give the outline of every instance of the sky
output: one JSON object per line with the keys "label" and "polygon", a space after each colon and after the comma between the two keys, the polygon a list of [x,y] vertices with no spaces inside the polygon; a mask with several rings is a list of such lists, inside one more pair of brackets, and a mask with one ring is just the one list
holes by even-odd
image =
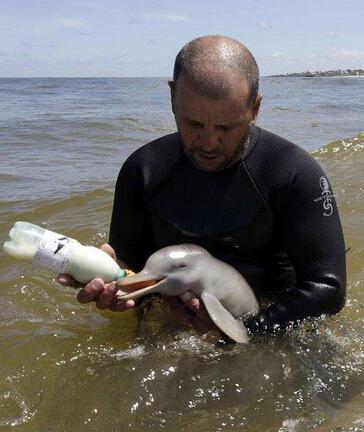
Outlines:
{"label": "sky", "polygon": [[210,34],[219,34],[229,36],[245,44],[256,58],[262,76],[304,71],[364,68],[364,0],[219,0],[173,0],[96,0],[0,0],[0,77],[95,77],[99,76],[130,77],[144,76],[171,77],[175,56],[184,44],[197,37]]}

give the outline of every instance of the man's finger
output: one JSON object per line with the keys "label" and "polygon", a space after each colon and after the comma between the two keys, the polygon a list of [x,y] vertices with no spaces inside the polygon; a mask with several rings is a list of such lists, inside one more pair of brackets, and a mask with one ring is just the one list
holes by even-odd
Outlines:
{"label": "man's finger", "polygon": [[133,300],[129,300],[125,301],[119,301],[109,307],[110,310],[118,312],[121,312],[132,308],[135,307],[135,301]]}
{"label": "man's finger", "polygon": [[182,294],[178,296],[185,306],[187,306],[191,311],[196,312],[201,308],[202,303],[199,298],[190,291],[187,291]]}
{"label": "man's finger", "polygon": [[107,253],[110,256],[116,261],[121,268],[127,268],[128,266],[120,259],[116,256],[116,252],[115,251],[110,244],[104,243],[106,244],[101,245],[100,249]]}
{"label": "man's finger", "polygon": [[93,301],[98,299],[100,295],[103,291],[105,286],[103,280],[99,278],[96,278],[90,282],[79,292],[77,296],[77,300],[81,303],[85,303]]}
{"label": "man's finger", "polygon": [[77,281],[69,275],[61,273],[57,276],[56,281],[62,285],[69,287],[77,288],[84,287],[84,284],[80,282]]}
{"label": "man's finger", "polygon": [[[203,305],[203,304],[193,293],[185,294],[182,296],[183,302],[180,298],[176,297],[163,296],[164,300],[168,303],[171,308],[175,317],[181,322],[186,325],[191,326],[196,330],[201,333],[206,333],[212,329],[216,328],[214,324]],[[203,313],[203,318],[196,314],[192,307],[188,307],[184,302],[185,300],[188,304],[190,302],[195,303],[197,299],[199,303],[199,311]]]}
{"label": "man's finger", "polygon": [[197,315],[197,317],[202,319],[203,320],[210,320],[210,317],[206,310],[205,306],[204,306],[202,301],[190,291],[186,291],[186,292],[179,296],[179,297],[188,308]]}
{"label": "man's finger", "polygon": [[110,256],[116,261],[116,254],[114,250],[110,244],[104,243],[105,244],[101,245],[100,249],[107,253]]}
{"label": "man's finger", "polygon": [[117,302],[116,293],[118,289],[115,284],[115,282],[105,285],[103,290],[98,297],[96,301],[96,307],[100,309],[104,309],[108,308],[112,305]]}
{"label": "man's finger", "polygon": [[179,321],[185,324],[186,325],[192,325],[192,319],[194,315],[194,313],[177,297],[173,297],[164,295],[163,298],[170,307],[173,312],[174,317]]}

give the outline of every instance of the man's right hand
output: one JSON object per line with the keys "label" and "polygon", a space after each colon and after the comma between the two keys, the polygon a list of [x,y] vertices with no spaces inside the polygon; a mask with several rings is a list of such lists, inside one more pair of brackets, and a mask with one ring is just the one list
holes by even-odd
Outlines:
{"label": "man's right hand", "polygon": [[[114,311],[124,311],[132,308],[136,305],[134,300],[120,301],[116,295],[118,288],[115,281],[106,283],[100,278],[93,279],[89,283],[85,285],[77,281],[70,276],[65,274],[59,274],[57,280],[61,285],[68,286],[75,288],[82,288],[77,295],[77,300],[81,303],[95,302],[97,308],[102,309],[108,309]],[[116,256],[115,252],[111,246],[107,244],[103,244],[101,249],[116,260]]]}

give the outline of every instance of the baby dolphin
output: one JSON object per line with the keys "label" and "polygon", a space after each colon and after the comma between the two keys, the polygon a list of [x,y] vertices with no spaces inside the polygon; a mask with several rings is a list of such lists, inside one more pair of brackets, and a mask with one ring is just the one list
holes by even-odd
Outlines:
{"label": "baby dolphin", "polygon": [[[241,274],[232,267],[214,257],[201,247],[191,244],[181,244],[160,249],[149,257],[142,271],[134,275],[117,280],[117,285],[121,288],[117,293],[119,300],[135,299],[149,293],[156,292],[170,296],[180,296],[187,291],[192,292],[202,300],[212,320],[219,329],[235,342],[248,343],[248,332],[243,322],[236,318],[243,318],[254,313],[258,310],[258,303],[253,291]],[[122,288],[135,289],[131,292],[125,292]]]}

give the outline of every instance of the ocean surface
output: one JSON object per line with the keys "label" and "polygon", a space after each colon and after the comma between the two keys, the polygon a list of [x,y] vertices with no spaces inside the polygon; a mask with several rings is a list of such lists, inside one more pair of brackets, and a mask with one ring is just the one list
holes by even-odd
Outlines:
{"label": "ocean surface", "polygon": [[[75,290],[58,285],[50,273],[14,260],[0,252],[0,431],[142,431],[153,430],[297,432],[306,431],[364,431],[364,220],[363,216],[364,140],[364,78],[267,78],[261,80],[261,91],[264,96],[258,124],[295,142],[313,154],[328,172],[339,205],[347,246],[348,293],[346,306],[340,314],[271,336],[258,336],[245,346],[206,340],[173,320],[164,304],[155,301],[145,312],[110,313],[76,302]],[[167,78],[106,79],[8,79],[0,78],[0,243],[16,220],[29,221],[95,246],[107,241],[115,181],[121,165],[129,154],[148,141],[176,130],[170,108]]]}

